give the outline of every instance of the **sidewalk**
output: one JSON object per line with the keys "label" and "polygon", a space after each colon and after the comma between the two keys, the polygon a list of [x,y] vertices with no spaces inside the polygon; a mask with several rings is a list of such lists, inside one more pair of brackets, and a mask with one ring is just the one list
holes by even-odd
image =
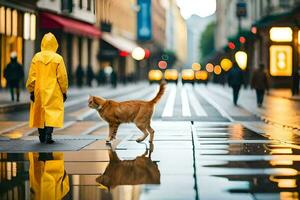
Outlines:
{"label": "sidewalk", "polygon": [[[277,92],[277,90],[273,90],[273,93],[281,94],[283,96],[266,95],[265,97],[264,104],[262,108],[258,108],[256,104],[256,95],[254,90],[242,88],[240,92],[239,101],[238,99],[238,104],[242,108],[255,115],[259,117],[264,121],[268,123],[280,125],[280,126],[295,129],[300,130],[300,105],[299,101],[291,100],[288,98],[284,98],[283,94],[287,95],[287,92]],[[213,84],[208,84],[208,89],[213,92],[232,101],[232,90],[230,87]]]}
{"label": "sidewalk", "polygon": [[268,95],[271,96],[283,98],[296,101],[300,101],[300,95],[298,95],[292,96],[290,89],[272,89],[270,90]]}

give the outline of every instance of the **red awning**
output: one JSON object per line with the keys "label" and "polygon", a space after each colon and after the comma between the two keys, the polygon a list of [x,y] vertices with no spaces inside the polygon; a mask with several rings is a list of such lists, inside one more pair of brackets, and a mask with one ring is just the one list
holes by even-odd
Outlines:
{"label": "red awning", "polygon": [[50,29],[61,29],[66,32],[69,33],[90,37],[98,38],[102,35],[101,34],[100,30],[96,27],[90,24],[79,21],[61,16],[49,13],[44,12],[40,14],[40,22],[41,28]]}

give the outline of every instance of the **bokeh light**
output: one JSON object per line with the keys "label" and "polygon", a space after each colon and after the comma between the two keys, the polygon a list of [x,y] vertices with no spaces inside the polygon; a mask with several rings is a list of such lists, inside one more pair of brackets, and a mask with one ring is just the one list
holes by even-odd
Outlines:
{"label": "bokeh light", "polygon": [[216,75],[220,75],[222,71],[222,67],[221,69],[220,65],[216,65],[214,68],[214,72]]}
{"label": "bokeh light", "polygon": [[206,67],[206,71],[209,72],[213,72],[214,71],[214,67],[212,63],[207,63]]}
{"label": "bokeh light", "polygon": [[232,63],[228,58],[224,58],[222,59],[220,64],[223,70],[226,71],[230,70],[233,64]]}
{"label": "bokeh light", "polygon": [[158,62],[158,67],[161,69],[166,69],[167,67],[167,62],[162,60]]}
{"label": "bokeh light", "polygon": [[195,71],[199,71],[201,69],[201,65],[198,63],[193,63],[192,65],[192,69]]}
{"label": "bokeh light", "polygon": [[199,71],[198,70],[195,74],[197,80],[207,80],[208,78],[208,72],[203,70]]}
{"label": "bokeh light", "polygon": [[134,59],[139,61],[140,60],[144,59],[145,55],[145,51],[144,49],[140,47],[136,47],[132,52],[132,56]]}
{"label": "bokeh light", "polygon": [[247,66],[247,53],[243,51],[238,51],[237,53],[236,51],[235,58],[235,59],[239,67],[243,70],[245,70]]}

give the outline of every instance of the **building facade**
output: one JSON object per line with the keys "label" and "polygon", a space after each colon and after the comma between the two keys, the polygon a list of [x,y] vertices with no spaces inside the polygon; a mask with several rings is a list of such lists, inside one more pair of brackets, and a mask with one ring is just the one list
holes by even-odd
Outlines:
{"label": "building facade", "polygon": [[[237,50],[243,50],[247,52],[248,56],[248,70],[252,71],[253,69],[258,68],[259,64],[264,64],[270,76],[271,83],[273,87],[284,87],[299,88],[299,51],[298,38],[299,30],[298,26],[299,22],[299,0],[263,0],[245,1],[239,0],[225,1],[219,0],[217,3],[217,25],[215,37],[216,43],[216,49],[220,50],[225,49],[227,54],[231,54],[231,59]],[[240,29],[239,28],[239,18],[236,16],[237,4],[241,2],[245,3],[247,13],[245,17],[241,18]],[[241,44],[240,37],[246,37],[246,44]],[[230,51],[226,46],[230,44],[232,48]]]}
{"label": "building facade", "polygon": [[[99,64],[97,60],[97,54],[99,47],[100,30],[93,25],[96,23],[95,8],[95,0],[39,0],[37,4],[39,11],[39,16],[37,45],[37,49],[44,34],[48,32],[54,33],[57,38],[60,45],[58,50],[64,58],[67,68],[70,84],[73,84],[74,82],[79,83],[79,79],[82,79],[82,84],[85,84],[87,79],[87,70],[90,66],[95,73],[99,68]],[[80,67],[83,73],[78,73]]]}
{"label": "building facade", "polygon": [[120,81],[125,82],[132,79],[135,74],[136,70],[135,61],[132,57],[131,54],[134,48],[138,46],[136,42],[136,17],[138,9],[136,6],[136,2],[132,0],[127,0],[116,2],[112,0],[97,0],[96,3],[96,21],[98,28],[99,26],[103,33],[100,44],[100,48],[98,52],[98,57],[100,64],[100,68],[104,69],[108,67],[112,67],[117,74]]}
{"label": "building facade", "polygon": [[31,59],[35,52],[36,30],[37,11],[36,4],[36,0],[25,1],[9,0],[0,0],[0,70],[0,88],[4,88],[7,86],[5,78],[3,77],[3,73],[6,66],[10,61],[10,56],[11,52],[16,52],[17,56],[18,62],[22,64],[25,72],[27,72],[30,64]]}

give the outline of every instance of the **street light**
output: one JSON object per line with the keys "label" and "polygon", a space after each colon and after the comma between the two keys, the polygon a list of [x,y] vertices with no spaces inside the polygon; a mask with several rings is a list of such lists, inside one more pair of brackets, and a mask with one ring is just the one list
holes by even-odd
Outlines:
{"label": "street light", "polygon": [[132,56],[135,60],[140,61],[140,60],[144,59],[146,54],[144,49],[140,47],[136,47],[132,52]]}
{"label": "street light", "polygon": [[247,66],[247,53],[243,51],[237,51],[235,54],[235,59],[239,67],[243,70],[245,70]]}

